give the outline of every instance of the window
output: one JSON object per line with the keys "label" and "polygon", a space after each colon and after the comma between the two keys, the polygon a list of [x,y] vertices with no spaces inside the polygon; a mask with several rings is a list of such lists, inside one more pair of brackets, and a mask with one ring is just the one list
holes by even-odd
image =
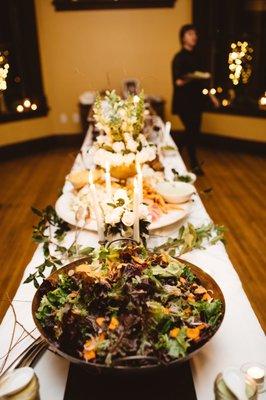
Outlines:
{"label": "window", "polygon": [[194,22],[199,29],[200,39],[200,50],[206,62],[206,67],[212,74],[213,79],[209,88],[216,92],[221,102],[221,107],[218,112],[266,117],[266,55],[265,51],[266,45],[266,0],[226,0],[222,2],[218,0],[204,0],[200,1],[194,0],[193,8]]}
{"label": "window", "polygon": [[36,18],[33,0],[10,0],[1,2],[0,46],[0,122],[10,121],[27,118],[33,118],[46,115],[48,111],[46,99],[44,94],[41,73],[36,25]]}

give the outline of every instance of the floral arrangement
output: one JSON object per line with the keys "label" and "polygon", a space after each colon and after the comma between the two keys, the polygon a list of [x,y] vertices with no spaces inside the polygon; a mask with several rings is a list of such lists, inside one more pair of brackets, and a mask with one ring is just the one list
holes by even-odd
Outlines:
{"label": "floral arrangement", "polygon": [[107,135],[111,137],[113,141],[120,141],[124,139],[124,133],[128,132],[137,136],[142,130],[144,126],[144,94],[142,91],[139,96],[130,96],[125,100],[116,94],[115,90],[107,91],[103,100],[100,95],[97,95],[93,108],[94,114],[94,118],[96,121],[96,126],[99,130],[103,130]]}
{"label": "floral arrangement", "polygon": [[[102,203],[101,205],[103,212],[104,216],[105,228],[105,236],[110,240],[114,239],[117,236],[125,238],[126,237],[133,237],[133,227],[135,220],[135,215],[133,209],[133,202],[128,193],[125,189],[118,189],[114,194],[112,203]],[[139,213],[140,235],[141,239],[145,239],[145,235],[148,235],[148,227],[151,221],[148,206],[142,203],[139,207]]]}
{"label": "floral arrangement", "polygon": [[94,118],[96,122],[96,127],[103,133],[98,136],[96,142],[89,152],[93,157],[95,164],[105,168],[107,162],[112,166],[130,165],[137,161],[141,163],[152,161],[156,156],[156,146],[148,142],[146,138],[142,133],[144,125],[144,95],[142,91],[140,95],[130,96],[124,100],[113,91],[107,91],[103,100],[100,96],[97,96],[94,106]]}

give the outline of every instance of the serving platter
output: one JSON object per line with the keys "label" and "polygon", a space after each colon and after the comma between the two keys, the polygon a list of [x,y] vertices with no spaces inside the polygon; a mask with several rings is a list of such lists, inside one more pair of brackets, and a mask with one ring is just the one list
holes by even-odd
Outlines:
{"label": "serving platter", "polygon": [[[97,225],[95,219],[90,219],[85,222],[83,220],[77,221],[72,205],[75,199],[75,195],[70,192],[66,192],[59,197],[55,205],[55,209],[59,217],[68,223],[74,226],[84,229],[92,231],[97,231]],[[180,204],[180,209],[176,210],[172,210],[162,215],[156,220],[151,223],[148,230],[153,230],[162,228],[166,226],[171,225],[181,220],[187,216],[191,207],[191,203],[187,202],[188,203]]]}
{"label": "serving platter", "polygon": [[47,282],[54,283],[58,281],[60,274],[67,274],[70,270],[73,271],[80,265],[91,262],[91,257],[86,257],[70,263],[51,274],[40,286],[35,293],[32,303],[32,314],[35,324],[41,335],[47,343],[52,351],[58,354],[72,363],[77,364],[84,368],[89,372],[105,373],[110,374],[132,373],[153,372],[170,367],[178,365],[186,361],[195,355],[214,336],[221,326],[225,313],[225,300],[222,292],[219,286],[213,278],[200,268],[188,262],[178,258],[176,258],[179,262],[189,267],[193,274],[199,279],[200,283],[209,291],[211,291],[214,298],[220,300],[222,305],[221,313],[221,317],[217,325],[215,330],[211,331],[199,342],[193,346],[193,350],[185,356],[174,360],[166,364],[162,364],[152,357],[145,357],[147,364],[136,366],[136,363],[140,357],[136,356],[126,357],[117,360],[111,365],[101,364],[94,362],[86,361],[69,354],[61,350],[56,342],[50,339],[39,320],[36,317],[36,313],[40,305],[42,298],[47,292]]}

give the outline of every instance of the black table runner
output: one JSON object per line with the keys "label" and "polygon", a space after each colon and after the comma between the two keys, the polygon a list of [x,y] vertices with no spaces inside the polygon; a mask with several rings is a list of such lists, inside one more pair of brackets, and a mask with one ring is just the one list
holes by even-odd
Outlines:
{"label": "black table runner", "polygon": [[191,370],[188,361],[176,367],[169,368],[153,374],[133,375],[134,376],[122,375],[95,375],[91,374],[79,366],[72,364],[70,366],[65,393],[64,400],[197,400]]}

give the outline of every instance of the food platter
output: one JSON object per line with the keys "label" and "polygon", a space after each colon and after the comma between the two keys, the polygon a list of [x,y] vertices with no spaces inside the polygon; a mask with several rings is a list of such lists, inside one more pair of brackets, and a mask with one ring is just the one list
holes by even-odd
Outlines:
{"label": "food platter", "polygon": [[[55,209],[59,217],[70,224],[77,227],[92,231],[97,231],[97,225],[95,219],[90,219],[85,222],[83,220],[77,221],[75,217],[75,213],[73,209],[72,204],[75,199],[75,195],[70,192],[66,192],[59,197],[55,205]],[[170,210],[169,212],[162,215],[156,220],[152,222],[149,227],[149,230],[153,230],[161,228],[175,223],[181,220],[187,216],[190,209],[191,204],[188,202],[180,205],[180,209]]]}
{"label": "food platter", "polygon": [[91,257],[87,257],[71,263],[67,265],[55,272],[41,284],[34,297],[32,304],[32,312],[35,323],[42,336],[53,350],[60,355],[70,361],[84,367],[89,371],[97,370],[98,372],[111,373],[140,373],[144,371],[151,372],[181,363],[189,359],[207,343],[219,329],[223,319],[225,311],[225,302],[223,294],[218,285],[211,276],[198,267],[183,260],[175,259],[183,268],[189,268],[192,273],[200,284],[205,287],[215,300],[220,302],[221,306],[219,319],[215,327],[202,336],[201,340],[194,343],[187,354],[169,362],[162,362],[157,358],[153,356],[146,356],[134,355],[121,357],[117,359],[111,364],[102,363],[85,360],[69,354],[66,350],[62,350],[56,340],[52,339],[44,328],[36,314],[40,306],[43,297],[47,295],[51,287],[55,287],[63,273],[73,276],[74,272],[87,263],[89,266],[91,262]]}

